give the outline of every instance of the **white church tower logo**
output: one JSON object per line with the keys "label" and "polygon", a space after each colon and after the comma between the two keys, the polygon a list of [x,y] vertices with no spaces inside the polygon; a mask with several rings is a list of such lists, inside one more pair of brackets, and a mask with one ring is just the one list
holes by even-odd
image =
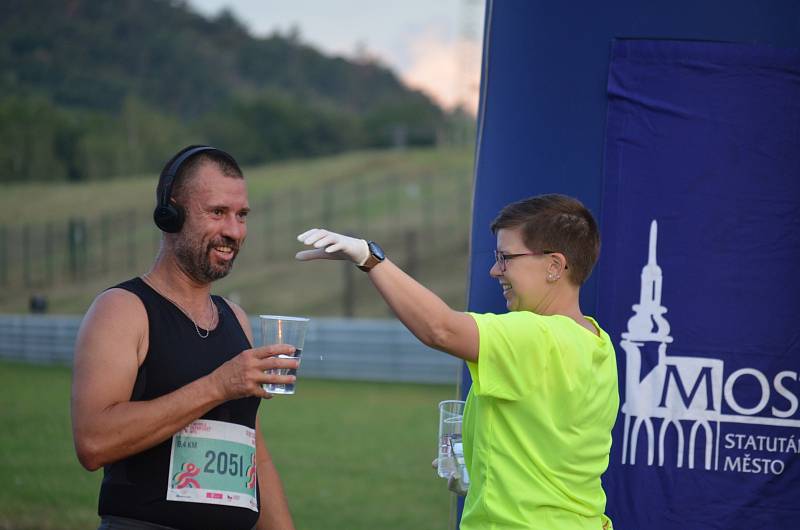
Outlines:
{"label": "white church tower logo", "polygon": [[[668,321],[665,316],[667,309],[662,303],[662,271],[657,262],[658,223],[654,219],[650,226],[648,260],[642,271],[639,303],[632,306],[633,316],[628,320],[627,331],[622,333],[620,344],[626,354],[625,399],[621,409],[624,418],[622,448],[622,464],[635,465],[645,452],[639,450],[639,444],[646,444],[646,464],[691,469],[720,470],[721,450],[727,450],[721,471],[780,474],[784,468],[784,461],[777,457],[800,452],[795,436],[768,436],[752,434],[736,428],[754,424],[800,428],[800,420],[790,418],[797,415],[798,399],[785,384],[786,380],[799,380],[797,371],[785,370],[775,375],[771,385],[766,375],[755,368],[742,368],[725,377],[724,360],[702,357],[667,355],[668,346],[673,342]],[[761,391],[759,403],[751,407],[741,405],[736,398],[736,383],[753,377]],[[773,392],[778,393],[774,400],[782,406],[771,406],[771,416],[763,416]],[[723,414],[723,400],[727,408],[739,414]],[[675,453],[665,454],[666,445],[677,448]],[[666,444],[668,437],[676,443]]]}

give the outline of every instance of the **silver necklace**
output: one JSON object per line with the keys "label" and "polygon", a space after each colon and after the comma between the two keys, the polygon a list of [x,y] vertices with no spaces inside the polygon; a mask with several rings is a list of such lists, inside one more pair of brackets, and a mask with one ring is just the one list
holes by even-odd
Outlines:
{"label": "silver necklace", "polygon": [[201,339],[206,339],[210,334],[211,329],[215,326],[218,319],[218,311],[210,295],[209,296],[209,301],[211,308],[212,316],[212,320],[209,326],[205,331],[205,335],[201,334],[200,328],[189,312],[185,309],[177,302],[168,296],[154,285],[146,273],[142,278],[145,282],[159,294],[174,305],[191,320],[194,326],[197,334]]}

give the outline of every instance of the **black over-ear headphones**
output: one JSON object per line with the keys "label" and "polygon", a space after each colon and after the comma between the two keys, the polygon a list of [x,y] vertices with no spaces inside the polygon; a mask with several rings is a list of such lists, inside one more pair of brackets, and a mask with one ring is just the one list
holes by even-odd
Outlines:
{"label": "black over-ear headphones", "polygon": [[215,151],[219,152],[219,150],[210,146],[194,146],[184,149],[175,159],[160,175],[160,181],[162,184],[162,190],[160,195],[157,199],[157,205],[152,216],[157,227],[163,231],[169,233],[176,233],[180,231],[185,221],[185,210],[180,206],[171,202],[171,193],[175,177],[184,162],[189,158],[196,154],[203,152]]}

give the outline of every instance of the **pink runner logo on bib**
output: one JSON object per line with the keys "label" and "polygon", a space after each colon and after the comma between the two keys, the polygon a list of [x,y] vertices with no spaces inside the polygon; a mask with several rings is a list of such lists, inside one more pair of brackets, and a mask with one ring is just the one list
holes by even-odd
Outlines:
{"label": "pink runner logo on bib", "polygon": [[193,477],[197,476],[200,472],[200,468],[193,464],[188,462],[183,464],[182,469],[184,470],[175,475],[173,486],[178,489],[187,487],[200,488],[200,484]]}

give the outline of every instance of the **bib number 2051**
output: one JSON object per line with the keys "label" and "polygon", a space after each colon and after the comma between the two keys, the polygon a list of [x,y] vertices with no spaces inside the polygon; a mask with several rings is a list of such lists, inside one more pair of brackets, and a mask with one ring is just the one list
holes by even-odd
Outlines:
{"label": "bib number 2051", "polygon": [[256,466],[255,431],[242,425],[203,419],[194,422],[173,436],[167,490],[167,500],[185,502],[216,504],[245,507],[257,511],[256,486],[257,481]]}
{"label": "bib number 2051", "polygon": [[209,449],[205,454],[206,462],[202,469],[206,473],[244,477],[246,471],[244,458],[241,453],[229,453],[222,451],[217,452]]}

